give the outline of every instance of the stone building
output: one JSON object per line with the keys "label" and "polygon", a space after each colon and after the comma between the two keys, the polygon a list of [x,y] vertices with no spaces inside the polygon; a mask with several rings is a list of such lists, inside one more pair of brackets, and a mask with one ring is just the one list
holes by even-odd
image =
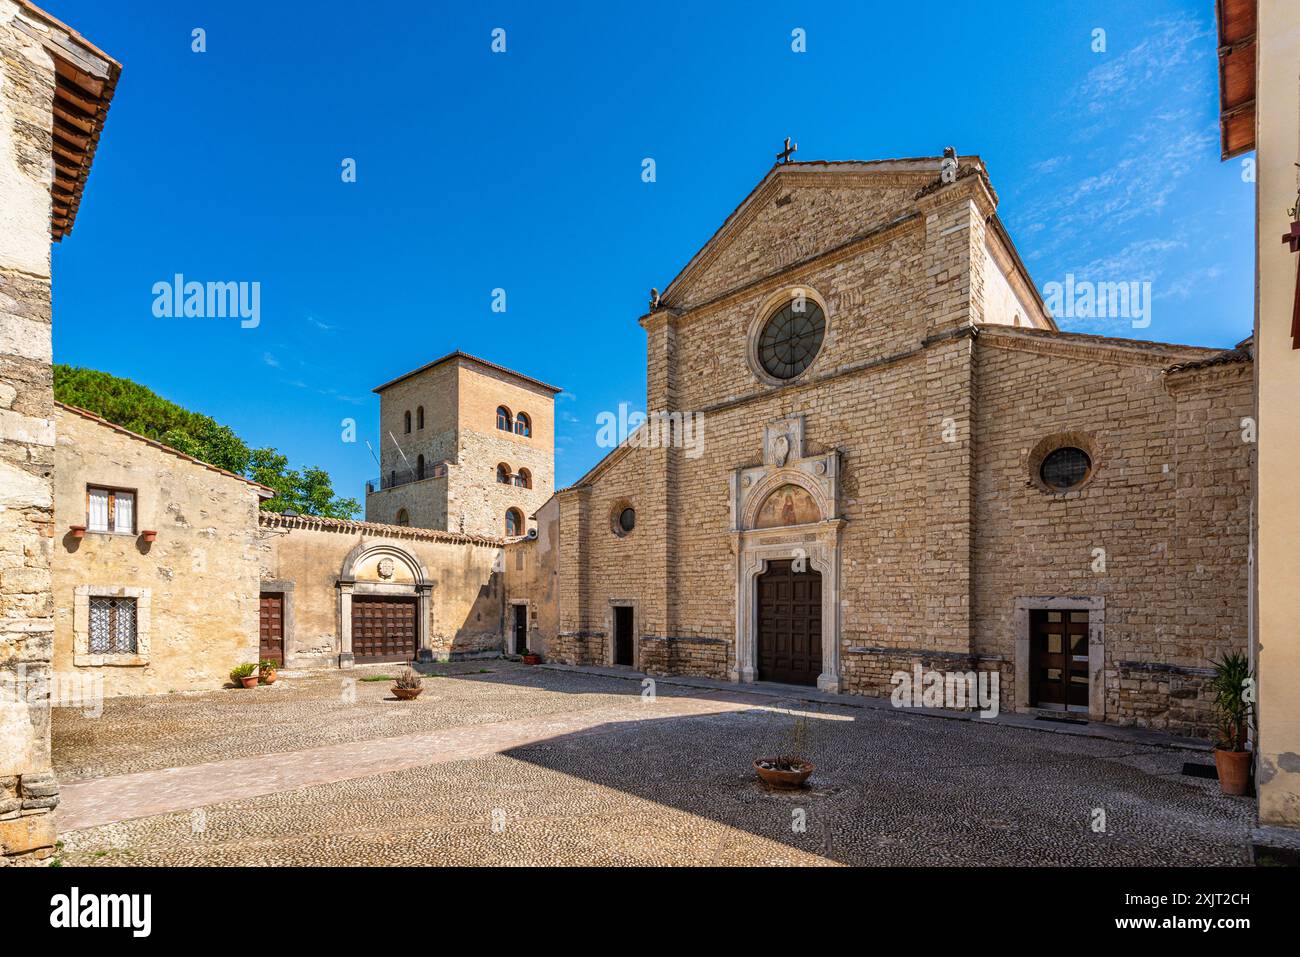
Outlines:
{"label": "stone building", "polygon": [[1059,332],[997,215],[997,198],[978,156],[885,161],[788,163],[775,166],[639,320],[647,335],[648,424],[555,499],[556,528],[523,571],[535,583],[530,616],[556,621],[554,632],[537,636],[554,661],[630,665],[654,673],[799,683],[836,691],[888,696],[897,671],[998,672],[1001,708],[1069,710],[1100,720],[1205,734],[1209,723],[1205,683],[1212,656],[1246,646],[1250,447],[1240,430],[1252,404],[1249,348],[1218,350]]}
{"label": "stone building", "polygon": [[98,677],[105,695],[143,694],[222,687],[235,664],[259,661],[258,632],[261,571],[257,516],[260,502],[274,495],[270,489],[205,463],[76,408],[60,404],[55,413],[54,527],[53,584],[55,604],[53,666],[58,675]]}
{"label": "stone building", "polygon": [[351,666],[360,663],[449,660],[498,655],[504,651],[503,622],[502,539],[410,527],[260,512],[262,583],[261,656],[295,669]]}
{"label": "stone building", "polygon": [[49,857],[55,841],[51,812],[59,797],[50,762],[49,684],[54,625],[51,570],[53,522],[54,410],[51,362],[51,241],[59,241],[72,230],[121,65],[62,23],[25,1],[0,0],[0,861]]}
{"label": "stone building", "polygon": [[486,536],[519,536],[526,533],[530,515],[553,494],[554,474],[554,395],[561,390],[516,372],[460,352],[454,352],[375,388],[381,399],[381,476],[368,484],[365,505],[367,521]]}

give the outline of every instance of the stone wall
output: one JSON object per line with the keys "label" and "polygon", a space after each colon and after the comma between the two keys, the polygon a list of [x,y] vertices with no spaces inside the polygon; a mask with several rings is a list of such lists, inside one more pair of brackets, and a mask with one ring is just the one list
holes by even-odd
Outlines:
{"label": "stone wall", "polygon": [[0,612],[0,863],[19,856],[48,857],[55,841],[51,810],[58,800],[50,763],[48,684],[53,631],[50,573],[52,513],[53,407],[51,367],[50,229],[51,137],[54,68],[51,56],[13,24],[19,8],[9,0],[0,0]]}
{"label": "stone wall", "polygon": [[287,668],[337,668],[341,650],[339,581],[346,557],[359,545],[385,542],[412,554],[430,575],[428,631],[433,658],[443,660],[500,654],[504,649],[504,586],[502,541],[428,530],[303,516],[291,517],[262,512],[260,516],[262,578],[267,591],[285,591],[293,609],[286,611],[285,655]]}
{"label": "stone wall", "polygon": [[[839,594],[842,685],[852,693],[889,694],[891,675],[914,665],[999,672],[1002,710],[1016,708],[1016,599],[1029,596],[1104,596],[1106,664],[1098,676],[1107,720],[1194,733],[1204,732],[1203,670],[1207,658],[1244,642],[1248,447],[1234,440],[1236,423],[1249,407],[1248,365],[1176,386],[1166,366],[1213,355],[1211,350],[1008,328],[1021,306],[1034,325],[1050,325],[1023,276],[1007,274],[1012,259],[990,218],[995,201],[983,178],[971,172],[942,187],[902,172],[846,185],[844,173],[793,171],[765,184],[669,288],[666,307],[641,318],[647,333],[647,406],[702,414],[702,449],[620,447],[559,498],[560,539],[557,545],[561,634],[553,659],[606,664],[612,602],[636,604],[639,666],[662,673],[714,674],[735,660],[737,544],[729,499],[732,473],[761,463],[764,424],[801,415],[807,456],[838,453],[842,519]],[[773,302],[797,288],[826,305],[826,340],[808,372],[788,385],[765,384],[751,367],[746,345]],[[1100,470],[1087,489],[1062,498],[1029,487],[1028,456],[1043,436],[1074,427],[1098,435]],[[637,528],[625,537],[612,529],[611,514],[625,504],[638,510]],[[1111,574],[1100,580],[1088,569],[1093,545],[1112,549]],[[787,218],[807,206],[795,229]]]}
{"label": "stone wall", "polygon": [[[88,415],[61,406],[56,413],[53,582],[55,603],[54,669],[61,674],[102,679],[105,695],[144,694],[217,689],[229,682],[228,673],[236,664],[258,661],[259,593],[260,575],[257,524],[260,486],[200,463]],[[138,655],[91,655],[86,632],[91,596],[114,594],[137,599]],[[93,485],[135,492],[135,534],[87,531],[77,539],[70,527],[87,525],[87,487]],[[156,540],[149,544],[140,533],[156,531]]]}

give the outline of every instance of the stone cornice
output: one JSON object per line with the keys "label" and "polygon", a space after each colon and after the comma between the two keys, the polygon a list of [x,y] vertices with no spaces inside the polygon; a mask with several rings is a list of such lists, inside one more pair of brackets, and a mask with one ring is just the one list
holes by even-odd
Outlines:
{"label": "stone cornice", "polygon": [[1190,346],[1038,330],[1029,330],[993,325],[979,326],[979,345],[1011,350],[1125,365],[1164,367],[1174,360],[1192,355],[1212,355],[1220,350]]}
{"label": "stone cornice", "polygon": [[302,515],[289,515],[261,510],[258,514],[258,527],[271,529],[324,531],[348,534],[359,533],[370,536],[454,544],[467,544],[495,548],[503,547],[507,541],[503,539],[437,530],[370,522]]}

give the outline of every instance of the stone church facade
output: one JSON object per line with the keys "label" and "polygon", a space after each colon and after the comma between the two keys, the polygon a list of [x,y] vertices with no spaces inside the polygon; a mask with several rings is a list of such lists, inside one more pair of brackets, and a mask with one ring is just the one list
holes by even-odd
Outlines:
{"label": "stone church facade", "polygon": [[654,674],[693,674],[737,681],[776,680],[853,693],[889,695],[896,671],[998,672],[1002,710],[1047,709],[1079,712],[1093,719],[1207,735],[1210,721],[1206,683],[1212,657],[1246,647],[1251,442],[1243,440],[1243,419],[1252,414],[1250,349],[1217,350],[1059,332],[996,214],[997,199],[979,157],[956,157],[958,175],[944,178],[941,158],[860,163],[786,163],[771,171],[639,320],[646,334],[649,425],[537,513],[550,532],[528,560],[533,621],[554,621],[554,632],[540,635],[552,660],[580,664],[626,664]]}

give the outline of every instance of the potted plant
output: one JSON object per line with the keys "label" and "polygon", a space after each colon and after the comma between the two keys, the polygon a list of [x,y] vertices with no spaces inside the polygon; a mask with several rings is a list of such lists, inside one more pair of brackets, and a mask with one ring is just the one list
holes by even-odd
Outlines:
{"label": "potted plant", "polygon": [[1209,686],[1213,692],[1218,731],[1214,753],[1221,791],[1229,795],[1244,795],[1248,787],[1252,755],[1246,746],[1253,713],[1253,682],[1248,660],[1244,653],[1232,652],[1213,664],[1216,672]]}
{"label": "potted plant", "polygon": [[770,787],[786,790],[791,790],[801,788],[816,766],[799,755],[805,751],[810,730],[807,717],[801,716],[796,717],[790,733],[790,739],[785,754],[774,757],[761,757],[754,760],[754,767],[761,780]]}
{"label": "potted plant", "polygon": [[274,684],[277,679],[277,667],[275,663],[269,660],[263,660],[259,662],[259,674],[260,682],[269,685]]}
{"label": "potted plant", "polygon": [[140,533],[145,543],[152,543],[156,540],[157,532],[156,530],[144,530]]}
{"label": "potted plant", "polygon": [[422,676],[408,668],[401,671],[395,679],[391,689],[396,698],[403,701],[413,700],[423,691]]}
{"label": "potted plant", "polygon": [[540,654],[536,653],[531,650],[526,650],[522,655],[522,660],[525,664],[532,665],[536,665],[540,664],[542,659]]}
{"label": "potted plant", "polygon": [[258,684],[257,665],[252,663],[245,663],[240,665],[230,671],[230,677],[233,683],[237,685],[241,685],[245,688],[253,688]]}
{"label": "potted plant", "polygon": [[73,537],[79,539],[84,538],[87,528],[85,525],[73,525],[69,527]]}

